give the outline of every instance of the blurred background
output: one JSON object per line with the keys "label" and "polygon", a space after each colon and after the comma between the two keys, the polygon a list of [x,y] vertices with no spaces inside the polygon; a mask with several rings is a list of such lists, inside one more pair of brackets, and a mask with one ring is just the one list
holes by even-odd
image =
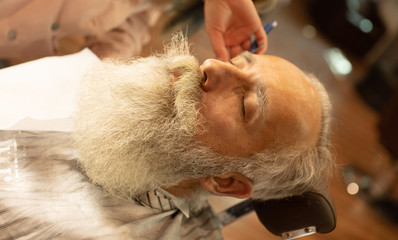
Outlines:
{"label": "blurred background", "polygon": [[[264,9],[260,13],[264,25],[273,20],[278,20],[278,25],[268,37],[268,54],[280,56],[292,62],[305,71],[313,73],[320,78],[329,93],[334,109],[333,113],[331,142],[333,155],[338,167],[329,186],[337,214],[337,226],[333,232],[322,235],[316,234],[302,239],[347,240],[398,240],[398,51],[398,0],[279,0],[272,9]],[[152,41],[144,47],[142,57],[162,50],[163,42],[169,40],[172,33],[179,30],[186,32],[192,45],[193,54],[202,62],[214,56],[210,43],[203,24],[203,0],[153,0],[161,2],[170,2],[157,25],[151,31]],[[282,238],[273,235],[261,224],[254,212],[223,228],[223,235],[226,240],[274,240]],[[231,198],[212,198],[210,201],[217,213],[239,202]],[[8,65],[0,60],[0,68]]]}
{"label": "blurred background", "polygon": [[[278,20],[278,27],[269,35],[267,54],[280,56],[294,63],[306,72],[311,72],[318,76],[327,89],[334,107],[332,137],[333,154],[339,168],[332,180],[330,187],[337,214],[337,227],[333,232],[323,235],[316,234],[303,239],[376,240],[398,240],[398,185],[397,181],[398,159],[398,16],[398,0],[335,0],[331,1],[301,0],[280,0],[274,9],[261,15],[264,25],[272,20]],[[166,14],[152,32],[152,41],[143,51],[144,56],[161,49],[163,41],[168,40],[172,31],[180,29],[188,33],[194,54],[202,61],[214,56],[207,36],[202,23],[202,8],[198,7],[202,0],[178,11],[170,10],[172,14]],[[257,219],[255,214],[251,213],[224,228],[223,234],[226,240],[255,239],[280,239],[267,231]],[[210,201],[217,212],[235,204],[237,200],[225,198],[221,199],[215,198]]]}

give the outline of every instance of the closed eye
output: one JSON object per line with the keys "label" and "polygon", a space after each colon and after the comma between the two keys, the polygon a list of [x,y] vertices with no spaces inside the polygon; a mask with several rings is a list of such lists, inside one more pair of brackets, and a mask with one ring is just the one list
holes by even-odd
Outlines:
{"label": "closed eye", "polygon": [[[243,118],[244,120],[246,115],[245,103],[244,105],[245,99],[245,95],[243,90],[243,94],[241,98],[241,111]],[[230,58],[229,62],[231,65],[236,66],[232,61]]]}
{"label": "closed eye", "polygon": [[245,103],[245,96],[244,93],[241,99],[241,110],[243,118],[245,118],[246,114],[245,106],[244,101]]}

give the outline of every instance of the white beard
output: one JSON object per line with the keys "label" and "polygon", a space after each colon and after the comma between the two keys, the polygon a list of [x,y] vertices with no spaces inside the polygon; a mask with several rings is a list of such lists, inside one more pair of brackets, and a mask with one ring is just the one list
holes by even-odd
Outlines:
{"label": "white beard", "polygon": [[[98,184],[109,193],[122,197],[130,197],[163,185],[176,185],[180,180],[173,177],[177,170],[172,163],[177,160],[173,153],[183,151],[188,145],[192,144],[192,138],[200,128],[200,118],[197,106],[200,95],[201,74],[197,60],[189,54],[188,44],[181,36],[177,36],[163,55],[135,60],[128,64],[105,62],[92,71],[83,82],[78,110],[75,120],[75,131],[74,135],[75,143],[80,155],[80,162],[85,172],[94,184]],[[179,75],[178,81],[173,83],[173,77]]]}

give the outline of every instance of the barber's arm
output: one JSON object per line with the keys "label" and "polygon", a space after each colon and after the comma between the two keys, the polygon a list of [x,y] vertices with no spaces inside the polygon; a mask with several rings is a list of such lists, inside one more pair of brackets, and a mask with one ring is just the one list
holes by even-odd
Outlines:
{"label": "barber's arm", "polygon": [[5,40],[0,42],[0,59],[4,59],[14,64],[35,59],[46,56],[70,54],[76,52],[88,46],[102,57],[120,56],[121,52],[125,56],[137,55],[145,43],[149,40],[148,27],[154,24],[159,16],[159,12],[157,8],[146,1],[134,0],[87,0],[83,1],[75,0],[61,0],[57,1],[45,0],[37,0],[33,1],[26,1],[20,4],[16,1],[5,5],[0,0],[0,31],[5,34]]}
{"label": "barber's arm", "polygon": [[259,45],[264,44],[264,48],[257,52],[259,54],[263,54],[267,48],[267,37],[264,31],[261,21],[252,0],[205,0],[205,5],[204,9],[205,13],[205,18],[206,30],[208,34],[214,51],[217,58],[223,61],[229,60],[228,47],[231,58],[237,55],[241,52],[250,48],[250,36],[253,34],[256,38]]}
{"label": "barber's arm", "polygon": [[143,46],[150,41],[149,27],[153,26],[161,13],[156,9],[148,10],[130,17],[120,25],[105,33],[97,36],[86,37],[87,45],[95,54],[101,58],[114,58],[129,59],[140,54]]}

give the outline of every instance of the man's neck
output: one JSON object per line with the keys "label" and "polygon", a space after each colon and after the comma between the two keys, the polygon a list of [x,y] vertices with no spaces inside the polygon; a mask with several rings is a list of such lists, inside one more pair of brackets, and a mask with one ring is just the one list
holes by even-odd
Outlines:
{"label": "man's neck", "polygon": [[161,187],[165,190],[170,193],[179,198],[183,198],[189,206],[190,211],[196,213],[194,212],[199,212],[200,210],[206,206],[208,206],[207,199],[207,198],[211,196],[211,194],[201,186],[199,179],[196,179],[192,180],[186,180],[180,183],[176,186],[168,187]]}
{"label": "man's neck", "polygon": [[191,195],[192,193],[196,192],[201,189],[202,189],[202,185],[201,187],[200,182],[198,179],[194,179],[190,180],[185,180],[179,183],[178,185],[170,187],[162,187],[163,189],[177,197],[187,197]]}

